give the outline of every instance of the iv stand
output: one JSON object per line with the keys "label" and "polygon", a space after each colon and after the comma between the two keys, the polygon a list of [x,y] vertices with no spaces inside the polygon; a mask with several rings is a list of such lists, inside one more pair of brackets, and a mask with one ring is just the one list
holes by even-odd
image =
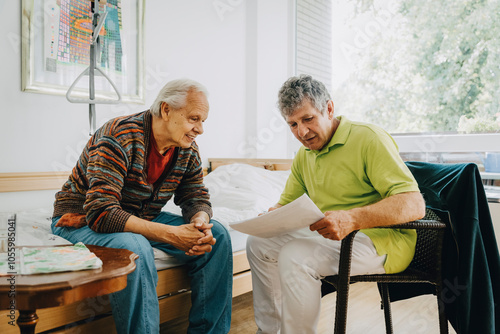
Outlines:
{"label": "iv stand", "polygon": [[[66,94],[67,100],[72,103],[89,103],[89,115],[90,135],[92,136],[96,129],[96,104],[115,104],[121,102],[121,96],[117,88],[113,82],[100,68],[96,66],[97,60],[97,56],[100,51],[100,39],[99,34],[107,16],[107,12],[103,12],[103,16],[99,14],[99,0],[96,0],[91,2],[92,20],[92,26],[93,28],[92,37],[90,45],[90,59],[89,66],[80,74],[69,88]],[[117,99],[113,100],[105,99],[95,99],[95,76],[100,75],[104,76],[111,85],[117,95]],[[89,75],[89,98],[86,99],[70,97],[72,92],[77,83],[85,75]]]}
{"label": "iv stand", "polygon": [[[89,100],[95,100],[95,78],[94,73],[96,61],[96,46],[100,42],[99,38],[99,34],[100,30],[93,30],[92,37],[92,42],[90,45],[90,51],[89,78]],[[89,114],[90,136],[94,133],[96,129],[96,109],[94,103],[89,103]],[[92,20],[92,26],[97,28],[97,20],[99,19],[98,6],[97,7],[97,13],[95,7],[95,2],[91,3],[92,12],[94,12]],[[103,15],[103,22],[105,19],[106,15]],[[94,44],[94,39],[97,41]]]}

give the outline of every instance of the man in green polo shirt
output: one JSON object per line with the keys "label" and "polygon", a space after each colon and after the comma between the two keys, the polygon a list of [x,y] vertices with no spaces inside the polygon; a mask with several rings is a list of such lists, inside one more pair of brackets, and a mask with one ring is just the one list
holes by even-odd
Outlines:
{"label": "man in green polo shirt", "polygon": [[351,273],[355,275],[374,273],[393,273],[402,271],[409,265],[414,254],[416,235],[415,230],[379,229],[375,227],[404,223],[422,218],[425,214],[425,205],[416,181],[400,157],[395,142],[387,132],[374,125],[349,121],[344,116],[334,117],[334,105],[324,85],[310,76],[291,77],[284,83],[279,93],[279,109],[294,135],[302,144],[292,164],[291,173],[279,201],[270,211],[289,203],[306,193],[325,215],[323,219],[313,224],[309,228],[271,238],[248,237],[247,254],[251,266],[255,317],[260,333],[315,333],[320,311],[321,278],[337,274],[341,240],[354,230],[360,230],[354,240]]}

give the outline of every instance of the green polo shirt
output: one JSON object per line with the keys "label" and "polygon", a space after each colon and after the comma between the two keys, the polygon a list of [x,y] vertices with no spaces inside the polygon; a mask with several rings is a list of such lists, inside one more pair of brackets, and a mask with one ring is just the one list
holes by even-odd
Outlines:
{"label": "green polo shirt", "polygon": [[[278,204],[284,205],[291,202],[305,193],[309,196],[322,212],[338,210],[346,210],[374,203],[382,199],[399,193],[420,191],[413,176],[399,156],[397,145],[389,134],[382,129],[374,125],[350,121],[344,117],[339,116],[340,123],[330,142],[320,152],[301,147],[293,161],[290,175]],[[416,230],[390,229],[381,229],[373,228],[361,230],[372,240],[379,255],[387,255],[384,266],[386,273],[395,273],[404,270],[409,264],[413,258],[416,241]]]}

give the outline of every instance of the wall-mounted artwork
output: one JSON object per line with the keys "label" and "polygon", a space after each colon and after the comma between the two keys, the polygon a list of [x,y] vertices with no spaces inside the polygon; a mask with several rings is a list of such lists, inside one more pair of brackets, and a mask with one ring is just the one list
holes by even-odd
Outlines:
{"label": "wall-mounted artwork", "polygon": [[[22,91],[41,93],[64,95],[75,80],[89,65],[90,55],[90,45],[92,34],[92,14],[91,10],[92,0],[22,0]],[[100,47],[97,51],[97,60],[96,67],[100,68],[114,83],[121,95],[123,102],[144,103],[144,28],[144,0],[101,0],[98,5],[100,13],[107,13],[100,34]],[[112,98],[116,95],[112,87],[103,76],[95,76],[96,98]],[[77,83],[72,93],[77,97],[88,98],[89,82],[87,75]]]}

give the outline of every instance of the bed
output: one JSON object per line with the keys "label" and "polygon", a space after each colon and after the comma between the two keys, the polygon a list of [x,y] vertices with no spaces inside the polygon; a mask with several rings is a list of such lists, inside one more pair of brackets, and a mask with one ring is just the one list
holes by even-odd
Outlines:
{"label": "bed", "polygon": [[[231,236],[233,255],[233,298],[251,291],[251,275],[245,252],[245,248],[247,235],[231,229],[228,223],[256,216],[260,212],[264,211],[277,202],[288,176],[291,160],[285,159],[209,159],[209,165],[206,170],[205,183],[210,191],[214,217],[228,229]],[[108,298],[99,297],[66,306],[36,310],[40,320],[35,328],[37,332],[67,333],[72,332],[115,333]],[[160,319],[162,323],[185,316],[190,308],[190,294],[189,279],[183,266],[176,262],[174,258],[156,249],[155,258],[159,279],[157,290],[160,307]],[[68,241],[51,233],[50,228],[52,208],[48,206],[29,210],[16,210],[17,218],[17,246],[56,245],[68,245]],[[0,192],[9,193],[20,191],[27,192],[51,189],[59,189],[67,173],[18,173],[0,174]],[[0,326],[0,333],[18,333],[18,328],[8,325],[7,321],[1,321]],[[162,210],[180,214],[179,209],[170,201]],[[5,318],[8,311],[0,311],[0,318]],[[0,212],[8,209],[0,205]]]}

